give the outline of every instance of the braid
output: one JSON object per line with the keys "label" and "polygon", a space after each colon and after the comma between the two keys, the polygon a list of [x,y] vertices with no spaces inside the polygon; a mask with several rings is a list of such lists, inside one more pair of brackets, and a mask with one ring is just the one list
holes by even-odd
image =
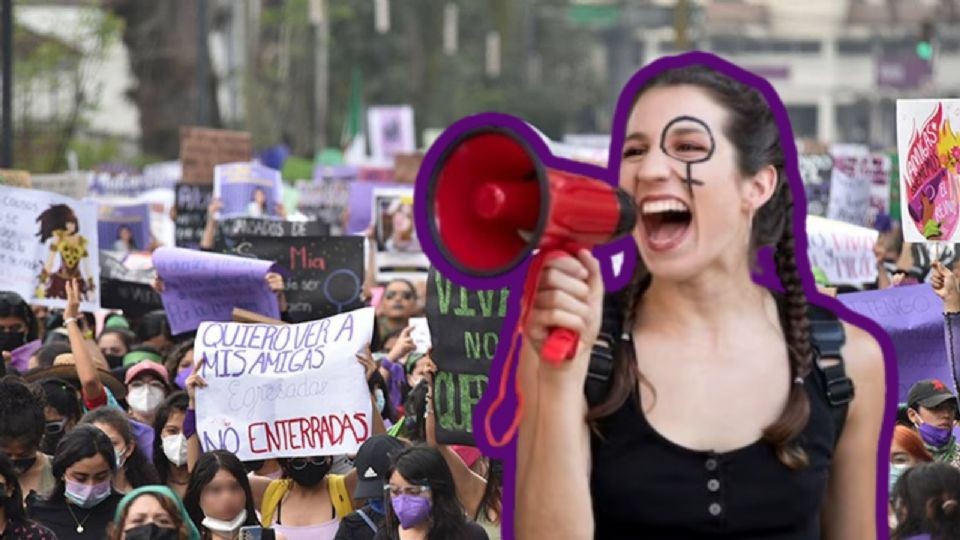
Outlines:
{"label": "braid", "polygon": [[[797,377],[805,377],[812,369],[812,348],[810,340],[810,327],[807,315],[807,300],[798,274],[792,226],[788,221],[776,246],[774,258],[778,276],[785,292],[786,310],[782,319],[790,367],[790,391],[786,406],[778,419],[764,430],[763,439],[774,447],[777,455],[781,462],[793,469],[801,468],[807,465],[807,457],[803,449],[796,445],[796,439],[806,425],[810,414],[810,405],[805,386],[794,382]],[[784,189],[786,199],[784,213],[792,216],[793,203],[789,195],[789,189]]]}

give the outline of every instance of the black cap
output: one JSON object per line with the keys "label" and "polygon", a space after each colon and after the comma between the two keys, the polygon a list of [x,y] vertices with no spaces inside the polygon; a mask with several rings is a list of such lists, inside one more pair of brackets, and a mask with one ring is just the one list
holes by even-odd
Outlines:
{"label": "black cap", "polygon": [[387,475],[391,465],[391,454],[403,448],[404,444],[399,439],[386,435],[375,435],[363,443],[358,450],[354,462],[356,468],[358,481],[353,496],[357,500],[380,497],[383,493],[383,488],[388,480]]}
{"label": "black cap", "polygon": [[909,407],[914,408],[918,405],[927,408],[934,408],[949,400],[957,401],[956,397],[942,381],[935,379],[922,380],[914,384],[909,391],[907,403]]}

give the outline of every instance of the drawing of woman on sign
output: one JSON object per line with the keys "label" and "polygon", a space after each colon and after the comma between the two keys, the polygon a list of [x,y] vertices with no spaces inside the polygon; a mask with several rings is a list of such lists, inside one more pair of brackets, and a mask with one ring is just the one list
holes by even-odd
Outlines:
{"label": "drawing of woman on sign", "polygon": [[[90,271],[88,258],[89,254],[87,249],[88,241],[85,237],[79,234],[79,221],[75,213],[68,205],[56,204],[41,213],[36,220],[40,225],[38,235],[42,244],[52,239],[49,245],[49,252],[40,274],[37,290],[37,298],[66,298],[65,284],[71,279],[78,279],[82,296],[88,299],[88,294],[95,289],[96,280]],[[53,267],[59,253],[61,263],[59,268],[54,274]],[[83,272],[79,269],[83,262]]]}

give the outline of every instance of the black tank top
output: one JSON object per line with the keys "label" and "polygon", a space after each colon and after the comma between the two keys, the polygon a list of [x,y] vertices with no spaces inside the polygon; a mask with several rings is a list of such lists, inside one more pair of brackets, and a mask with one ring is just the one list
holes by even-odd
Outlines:
{"label": "black tank top", "polygon": [[823,502],[836,438],[833,418],[823,382],[816,372],[810,372],[804,383],[811,404],[809,420],[799,440],[809,459],[808,467],[792,471],[778,460],[771,446],[761,441],[734,451],[719,453],[693,450],[676,445],[653,429],[638,406],[637,390],[618,411],[598,422],[599,434],[591,433],[592,462],[591,489],[597,539],[723,539],[812,540],[820,538],[819,508]]}

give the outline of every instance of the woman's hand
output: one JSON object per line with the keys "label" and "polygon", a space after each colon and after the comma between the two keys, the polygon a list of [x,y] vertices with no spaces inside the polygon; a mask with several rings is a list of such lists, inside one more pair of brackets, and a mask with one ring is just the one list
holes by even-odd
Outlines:
{"label": "woman's hand", "polygon": [[189,408],[195,411],[195,406],[196,388],[203,388],[207,387],[207,383],[200,374],[196,366],[190,376],[187,377],[185,381],[185,388],[189,398]]}
{"label": "woman's hand", "polygon": [[214,220],[217,213],[222,209],[223,205],[222,200],[218,198],[213,198],[207,208],[207,217],[208,221]]}
{"label": "woman's hand", "polygon": [[75,319],[80,319],[80,314],[79,307],[81,299],[81,295],[79,286],[79,282],[75,279],[70,279],[65,284],[65,288],[67,296],[67,304],[63,314],[64,320],[72,318]]}
{"label": "woman's hand", "polygon": [[402,330],[398,337],[398,338],[388,355],[389,359],[395,362],[399,362],[408,355],[416,350],[416,345],[411,335],[413,328],[411,325]]}
{"label": "woman's hand", "polygon": [[937,260],[932,266],[931,285],[935,293],[944,300],[944,312],[956,312],[960,311],[960,286],[954,273]]}
{"label": "woman's hand", "polygon": [[364,367],[366,380],[369,381],[378,368],[377,364],[374,360],[368,344],[363,351],[356,355],[360,364]]}
{"label": "woman's hand", "polygon": [[150,286],[159,294],[164,293],[165,289],[163,280],[159,276],[155,277]]}
{"label": "woman's hand", "polygon": [[272,292],[277,293],[282,293],[284,290],[284,281],[282,275],[278,273],[272,272],[266,273],[265,279]]}

